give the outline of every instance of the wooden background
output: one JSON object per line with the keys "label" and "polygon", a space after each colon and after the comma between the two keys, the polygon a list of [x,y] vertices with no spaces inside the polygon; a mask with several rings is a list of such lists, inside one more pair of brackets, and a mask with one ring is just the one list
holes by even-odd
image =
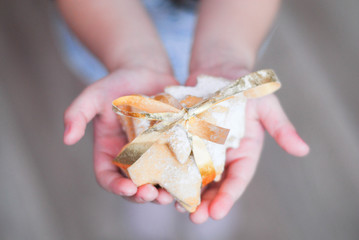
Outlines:
{"label": "wooden background", "polygon": [[187,216],[176,212],[172,206],[134,205],[99,188],[92,173],[91,144],[91,127],[82,141],[74,147],[65,147],[62,143],[62,115],[64,110],[83,87],[78,78],[70,71],[62,57],[50,19],[52,8],[49,0],[0,0],[0,240],[25,239],[77,239],[240,239],[307,240],[315,239],[336,240],[354,240],[359,239],[359,82],[359,0],[340,1],[330,0],[289,0],[284,3],[277,22],[277,29],[264,55],[259,61],[257,69],[264,67],[275,68],[284,85],[278,95],[289,116],[297,127],[298,131],[310,144],[312,151],[308,157],[301,159],[287,155],[268,136],[257,173],[248,190],[227,218],[219,222],[211,221],[198,227],[188,222]]}

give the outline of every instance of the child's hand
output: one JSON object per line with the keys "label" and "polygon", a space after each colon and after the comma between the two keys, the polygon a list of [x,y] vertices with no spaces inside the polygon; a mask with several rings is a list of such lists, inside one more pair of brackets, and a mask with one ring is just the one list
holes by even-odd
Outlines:
{"label": "child's hand", "polygon": [[74,144],[82,138],[85,132],[86,125],[94,118],[94,170],[98,183],[105,189],[109,191],[133,201],[140,203],[150,201],[154,201],[161,204],[167,204],[173,201],[172,196],[162,189],[157,189],[151,184],[145,185],[137,188],[135,184],[129,179],[120,174],[118,168],[111,162],[127,142],[126,135],[122,130],[116,115],[112,110],[112,101],[117,98],[124,95],[137,94],[153,95],[163,91],[164,87],[177,84],[176,80],[172,77],[172,74],[163,73],[142,69],[118,70],[113,72],[106,77],[89,86],[77,97],[66,111],[64,117],[65,126],[64,143],[68,145]]}
{"label": "child's hand", "polygon": [[[203,223],[210,217],[214,219],[220,219],[226,216],[233,205],[243,193],[250,182],[253,176],[257,166],[262,148],[264,137],[264,130],[267,130],[269,133],[284,150],[295,156],[303,156],[309,153],[309,147],[298,135],[294,127],[288,119],[279,102],[275,95],[270,95],[263,98],[248,100],[246,108],[246,130],[245,135],[241,140],[239,149],[231,149],[227,151],[227,157],[225,171],[223,175],[223,179],[219,182],[210,184],[202,193],[202,201],[195,213],[190,214],[190,219],[195,223]],[[234,68],[218,71],[213,68],[209,71],[203,71],[199,73],[230,78],[235,78],[249,72],[244,70],[233,71]],[[195,81],[193,74],[188,82],[191,86]],[[177,203],[177,208],[180,212],[181,210]]]}

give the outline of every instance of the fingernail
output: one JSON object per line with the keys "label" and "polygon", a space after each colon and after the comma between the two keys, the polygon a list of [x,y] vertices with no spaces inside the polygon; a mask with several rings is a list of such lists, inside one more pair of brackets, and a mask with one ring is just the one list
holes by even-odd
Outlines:
{"label": "fingernail", "polygon": [[304,145],[303,150],[307,155],[310,151],[310,148],[308,144],[304,142],[303,141]]}
{"label": "fingernail", "polygon": [[176,209],[181,213],[182,213],[186,212],[185,208],[181,205],[180,204],[176,204]]}
{"label": "fingernail", "polygon": [[302,145],[302,151],[307,152],[311,151],[310,150],[310,148],[308,144],[297,134],[299,140],[301,141]]}
{"label": "fingernail", "polygon": [[222,219],[226,216],[227,212],[223,211],[220,212],[219,211],[215,217],[216,220],[218,220]]}
{"label": "fingernail", "polygon": [[66,124],[65,126],[64,135],[65,136],[70,132],[71,126],[70,124]]}
{"label": "fingernail", "polygon": [[137,189],[135,188],[129,188],[131,189],[127,189],[127,190],[123,192],[123,195],[128,196],[133,196],[137,191]]}
{"label": "fingernail", "polygon": [[132,193],[127,191],[124,191],[120,193],[122,196],[129,196],[127,197],[134,195]]}
{"label": "fingernail", "polygon": [[174,199],[170,196],[166,195],[163,199],[163,204],[168,204],[172,202],[173,200]]}
{"label": "fingernail", "polygon": [[140,197],[136,197],[134,198],[137,203],[142,203],[146,201],[142,198]]}
{"label": "fingernail", "polygon": [[65,144],[69,144],[66,142],[68,142],[68,138],[70,137],[68,137],[71,130],[71,126],[70,124],[66,124],[65,127],[63,139],[64,139]]}

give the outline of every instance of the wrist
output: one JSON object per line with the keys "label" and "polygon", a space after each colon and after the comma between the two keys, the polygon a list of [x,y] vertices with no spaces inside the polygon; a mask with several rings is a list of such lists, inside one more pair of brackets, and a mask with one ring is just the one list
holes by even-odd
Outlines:
{"label": "wrist", "polygon": [[210,44],[198,46],[198,49],[194,44],[190,65],[190,75],[197,73],[216,75],[221,74],[221,77],[230,78],[228,79],[237,78],[241,72],[250,72],[253,68],[255,62],[256,56],[256,51],[249,48],[243,47],[236,45],[232,47],[230,45],[223,43],[217,43],[219,42]]}
{"label": "wrist", "polygon": [[116,50],[109,54],[107,56],[104,60],[105,65],[110,72],[120,69],[146,69],[150,70],[154,72],[168,74],[174,74],[168,57],[165,51],[162,46],[157,46],[154,44],[147,43],[147,44],[128,46],[127,47],[121,46],[116,52]]}
{"label": "wrist", "polygon": [[[222,48],[216,48],[216,51],[200,51],[205,53],[203,54],[196,54],[196,52],[193,53],[190,65],[190,76],[196,76],[202,74],[206,74],[214,76],[223,77],[229,79],[235,79],[246,74],[250,73],[253,68],[255,61],[256,55],[254,51],[243,51],[233,50]],[[213,47],[206,49],[214,49]]]}

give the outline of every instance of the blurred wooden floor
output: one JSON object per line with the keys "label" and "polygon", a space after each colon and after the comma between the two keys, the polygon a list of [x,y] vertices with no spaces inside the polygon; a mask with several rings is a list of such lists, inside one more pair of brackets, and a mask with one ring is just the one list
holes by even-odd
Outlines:
{"label": "blurred wooden floor", "polygon": [[[310,240],[314,239],[337,240],[359,240],[359,97],[358,93],[359,87],[359,2],[355,0],[348,1],[320,0],[286,1],[279,16],[277,30],[267,51],[259,62],[257,68],[268,67],[275,68],[283,83],[283,89],[277,93],[284,107],[300,133],[311,144],[311,155],[301,160],[285,154],[271,139],[267,139],[257,174],[244,196],[236,205],[229,217],[219,223],[213,221],[198,227],[190,224],[186,216],[175,212],[171,207],[133,205],[100,189],[96,184],[91,165],[91,128],[80,143],[70,148],[62,145],[62,112],[83,87],[67,67],[61,57],[49,19],[49,1],[41,0],[22,1],[18,0],[1,0],[0,5],[0,218],[0,240],[25,239],[87,239],[141,239],[140,234],[149,234],[145,239],[237,239]],[[219,229],[214,232],[207,229]],[[167,227],[161,226],[165,222]]]}

